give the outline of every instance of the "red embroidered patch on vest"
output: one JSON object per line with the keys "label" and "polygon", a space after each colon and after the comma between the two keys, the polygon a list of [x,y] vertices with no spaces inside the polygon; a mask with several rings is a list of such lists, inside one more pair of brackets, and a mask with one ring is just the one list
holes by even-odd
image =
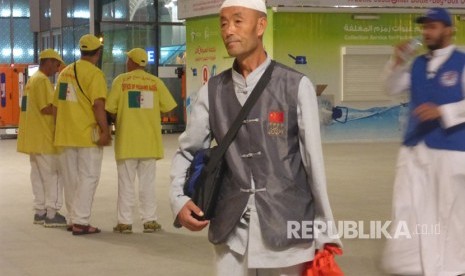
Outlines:
{"label": "red embroidered patch on vest", "polygon": [[280,111],[274,111],[269,113],[269,122],[272,123],[284,123],[284,112]]}
{"label": "red embroidered patch on vest", "polygon": [[268,117],[269,124],[268,127],[268,135],[273,136],[280,136],[284,135],[285,131],[285,124],[284,126],[285,120],[285,115],[283,111],[270,111]]}

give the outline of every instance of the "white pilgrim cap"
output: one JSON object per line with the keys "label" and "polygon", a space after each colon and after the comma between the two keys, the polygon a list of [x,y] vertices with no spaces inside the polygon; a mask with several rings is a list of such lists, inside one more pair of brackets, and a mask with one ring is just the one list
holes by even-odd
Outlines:
{"label": "white pilgrim cap", "polygon": [[235,6],[243,7],[255,10],[262,12],[266,14],[267,12],[266,5],[264,0],[225,0],[220,8],[221,11],[224,8]]}

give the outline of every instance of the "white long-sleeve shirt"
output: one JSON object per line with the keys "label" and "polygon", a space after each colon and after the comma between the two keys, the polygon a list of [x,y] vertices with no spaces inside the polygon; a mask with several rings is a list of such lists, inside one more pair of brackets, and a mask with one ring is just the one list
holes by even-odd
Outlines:
{"label": "white long-sleeve shirt", "polygon": [[[396,95],[407,92],[409,91],[411,83],[410,78],[411,78],[409,66],[406,65],[402,66],[394,66],[393,62],[391,59],[386,66],[386,78],[385,83],[386,91],[391,95]],[[465,100],[462,101],[446,104],[439,106],[441,117],[440,121],[443,128],[449,128],[465,122]],[[441,49],[435,50],[430,53],[431,57],[427,65],[427,70],[428,78],[433,78],[436,74],[444,62],[448,60],[451,55],[456,48],[454,44]],[[465,69],[461,79],[464,89],[463,94],[465,97]]]}
{"label": "white long-sleeve shirt", "polygon": [[[299,85],[297,110],[299,131],[299,141],[303,164],[306,170],[315,205],[315,221],[334,222],[327,193],[325,172],[322,151],[316,94],[313,85],[307,77],[303,77]],[[193,153],[199,149],[209,147],[211,142],[209,119],[208,84],[201,88],[195,101],[184,133],[180,136],[179,141],[180,146],[173,159],[171,172],[172,184],[170,194],[172,209],[175,217],[189,199],[183,192],[183,186],[186,172],[193,157]],[[326,243],[334,243],[341,244],[337,238],[320,235],[315,239],[315,244],[303,244],[276,251],[269,248],[264,244],[256,231],[240,231],[245,228],[239,224],[228,239],[227,243],[233,251],[242,255],[248,252],[249,267],[286,267],[307,261],[312,259],[315,248],[320,248]],[[233,69],[233,80],[235,93],[242,106],[272,60],[268,59],[245,78]],[[249,229],[257,229],[258,219],[255,215],[250,215]],[[252,194],[248,206],[254,213],[254,195]],[[250,184],[254,187],[253,178]]]}

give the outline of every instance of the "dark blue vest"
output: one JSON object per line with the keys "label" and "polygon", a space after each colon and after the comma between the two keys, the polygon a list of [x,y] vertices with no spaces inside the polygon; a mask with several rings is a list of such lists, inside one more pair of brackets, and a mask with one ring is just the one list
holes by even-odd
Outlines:
{"label": "dark blue vest", "polygon": [[427,65],[428,59],[424,55],[417,58],[413,64],[411,78],[411,97],[409,106],[410,110],[410,114],[408,128],[404,138],[403,144],[407,146],[413,146],[422,141],[430,148],[449,150],[465,151],[465,124],[461,124],[447,129],[442,128],[439,120],[429,121],[421,123],[412,113],[421,104],[429,102],[438,105],[442,105],[460,101],[464,99],[464,88],[462,84],[462,77],[465,64],[465,54],[454,50],[451,56],[438,70],[435,77],[430,79],[427,78]]}

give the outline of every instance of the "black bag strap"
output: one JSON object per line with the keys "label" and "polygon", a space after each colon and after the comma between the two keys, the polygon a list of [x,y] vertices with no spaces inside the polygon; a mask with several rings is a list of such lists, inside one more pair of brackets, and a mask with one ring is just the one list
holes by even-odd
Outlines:
{"label": "black bag strap", "polygon": [[[76,81],[79,88],[82,93],[89,102],[92,106],[93,105],[91,100],[84,92],[81,86],[80,85],[77,74],[76,66],[76,62],[74,62],[73,67]],[[107,121],[108,125],[110,125],[114,123],[115,121],[112,117],[109,112],[106,112],[107,116]]]}
{"label": "black bag strap", "polygon": [[76,66],[76,62],[74,62],[73,67],[76,81],[79,88],[82,93],[85,97],[91,104],[92,106],[92,101],[90,99],[84,92],[80,85],[77,74]]}
{"label": "black bag strap", "polygon": [[241,109],[239,113],[221,142],[218,146],[217,150],[208,162],[206,169],[206,171],[212,171],[216,165],[220,160],[226,152],[229,146],[232,142],[247,116],[269,82],[271,78],[272,73],[275,63],[273,59],[262,76],[247,99],[244,105]]}

